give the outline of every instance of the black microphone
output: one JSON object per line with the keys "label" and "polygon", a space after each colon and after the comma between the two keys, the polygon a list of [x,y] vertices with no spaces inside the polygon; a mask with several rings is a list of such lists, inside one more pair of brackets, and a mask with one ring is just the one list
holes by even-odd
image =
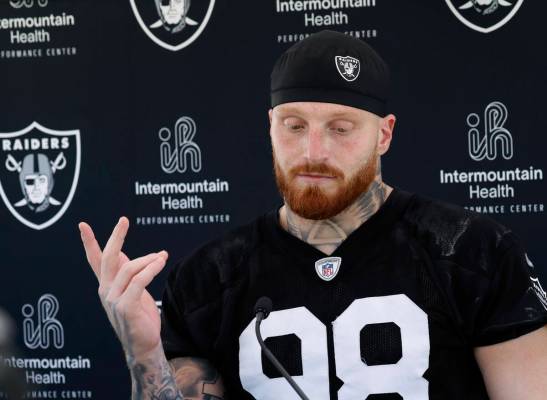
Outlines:
{"label": "black microphone", "polygon": [[302,400],[310,400],[288,373],[277,359],[266,346],[262,338],[260,331],[260,325],[262,321],[267,318],[272,309],[272,302],[270,298],[264,296],[264,297],[259,298],[255,305],[254,310],[256,315],[255,332],[259,343],[266,356],[289,383]]}

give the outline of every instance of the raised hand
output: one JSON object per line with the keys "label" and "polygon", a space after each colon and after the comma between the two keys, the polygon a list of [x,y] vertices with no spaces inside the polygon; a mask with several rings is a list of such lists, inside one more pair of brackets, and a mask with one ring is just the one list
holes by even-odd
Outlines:
{"label": "raised hand", "polygon": [[[224,387],[220,376],[207,360],[194,358],[177,358],[168,362],[161,344],[160,333],[160,317],[155,302],[146,287],[165,265],[168,256],[166,252],[153,253],[131,260],[121,251],[129,226],[127,218],[121,217],[102,252],[90,226],[83,222],[79,224],[82,240],[88,261],[99,282],[99,297],[108,317],[124,348],[132,380],[132,400],[190,400],[223,399]],[[181,392],[184,386],[186,393]]]}
{"label": "raised hand", "polygon": [[88,261],[99,282],[99,297],[111,323],[119,338],[125,351],[130,364],[136,359],[144,359],[161,347],[160,330],[160,316],[153,298],[145,288],[165,266],[168,255],[165,251],[150,254],[131,260],[121,251],[129,226],[128,218],[121,217],[102,252],[90,226],[83,222],[78,225]]}

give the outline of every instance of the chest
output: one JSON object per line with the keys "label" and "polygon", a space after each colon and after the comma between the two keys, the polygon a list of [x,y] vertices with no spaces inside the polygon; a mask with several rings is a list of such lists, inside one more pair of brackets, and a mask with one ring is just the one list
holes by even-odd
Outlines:
{"label": "chest", "polygon": [[378,395],[383,399],[421,399],[448,398],[446,380],[457,371],[459,385],[464,382],[465,389],[450,389],[454,395],[468,395],[473,391],[480,391],[480,377],[470,350],[454,321],[454,317],[432,270],[434,263],[428,258],[413,251],[388,252],[378,249],[360,258],[343,258],[334,278],[325,281],[321,276],[314,259],[305,260],[280,254],[258,255],[249,261],[249,273],[233,290],[224,312],[216,353],[223,354],[219,363],[227,366],[237,387],[257,399],[297,398],[290,387],[264,355],[256,339],[253,308],[257,298],[264,296],[272,298],[273,310],[260,328],[268,346],[311,399],[373,399]]}

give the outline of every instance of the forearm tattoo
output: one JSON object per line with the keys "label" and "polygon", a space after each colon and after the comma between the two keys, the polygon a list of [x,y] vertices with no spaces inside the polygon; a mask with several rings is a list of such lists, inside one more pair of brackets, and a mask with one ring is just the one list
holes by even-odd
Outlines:
{"label": "forearm tattoo", "polygon": [[183,394],[176,384],[175,378],[171,367],[163,357],[160,361],[143,363],[139,362],[131,366],[130,369],[133,385],[132,386],[132,400],[184,400]]}
{"label": "forearm tattoo", "polygon": [[298,216],[286,206],[286,220],[284,221],[288,232],[315,247],[326,254],[332,254],[341,243],[356,229],[377,212],[387,198],[390,188],[382,182],[380,159],[378,161],[377,173],[375,179],[368,188],[366,192],[362,193],[353,204],[339,214],[329,219],[316,221],[308,220]]}
{"label": "forearm tattoo", "polygon": [[177,358],[168,362],[161,347],[146,359],[136,360],[133,350],[133,339],[130,334],[129,327],[126,320],[116,311],[114,303],[110,308],[111,319],[114,328],[124,348],[132,380],[132,400],[224,400],[224,388],[222,380],[215,368],[210,365],[206,360],[195,358]]}
{"label": "forearm tattoo", "polygon": [[178,358],[167,362],[164,357],[159,361],[140,362],[130,366],[133,383],[132,392],[132,400],[224,400],[224,391],[222,381],[217,371],[205,360],[194,358]]}
{"label": "forearm tattoo", "polygon": [[222,380],[219,374],[213,366],[206,360],[198,358],[177,358],[170,361],[172,368],[176,371],[175,375],[177,386],[182,388],[185,400],[217,400],[224,399],[224,388]]}

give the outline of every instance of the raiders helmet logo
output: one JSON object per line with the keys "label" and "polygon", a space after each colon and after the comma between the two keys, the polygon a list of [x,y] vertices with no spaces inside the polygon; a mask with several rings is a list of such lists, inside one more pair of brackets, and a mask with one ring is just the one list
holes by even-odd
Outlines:
{"label": "raiders helmet logo", "polygon": [[192,2],[189,0],[130,0],[131,7],[139,24],[148,37],[158,45],[168,50],[177,51],[186,47],[196,40],[199,35],[203,32],[210,18],[214,6],[215,0]]}
{"label": "raiders helmet logo", "polygon": [[9,133],[0,133],[0,195],[6,206],[15,218],[25,225],[36,230],[40,230],[50,226],[60,219],[69,206],[75,193],[79,177],[81,152],[80,134],[79,130],[65,131],[58,131],[46,128],[34,121],[32,124],[20,131]]}
{"label": "raiders helmet logo", "polygon": [[348,82],[354,81],[359,76],[360,70],[360,62],[358,59],[348,56],[344,57],[340,56],[336,56],[335,61],[336,67],[341,76]]}
{"label": "raiders helmet logo", "polygon": [[524,0],[445,0],[450,9],[461,22],[473,30],[483,33],[489,33],[505,25],[517,12]]}

